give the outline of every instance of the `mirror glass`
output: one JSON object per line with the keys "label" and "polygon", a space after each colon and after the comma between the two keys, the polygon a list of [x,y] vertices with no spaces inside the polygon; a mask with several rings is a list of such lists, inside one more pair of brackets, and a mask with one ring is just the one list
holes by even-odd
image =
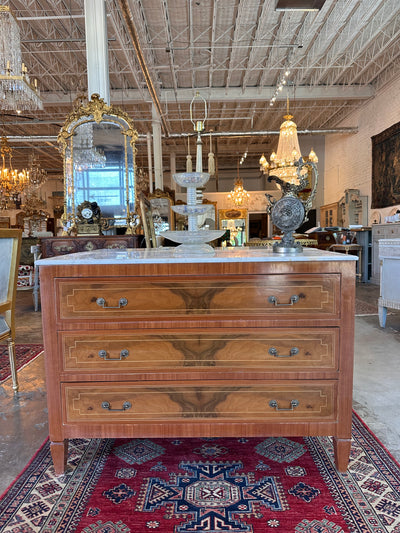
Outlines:
{"label": "mirror glass", "polygon": [[243,246],[248,240],[248,226],[247,221],[248,215],[246,209],[232,209],[230,210],[219,210],[219,229],[229,230],[228,239],[229,246]]}
{"label": "mirror glass", "polygon": [[172,210],[173,201],[169,194],[157,188],[153,193],[148,196],[151,206],[156,236],[159,235],[164,231],[174,229],[175,225],[174,216],[175,214]]}
{"label": "mirror glass", "polygon": [[135,170],[134,145],[137,135],[129,118],[121,111],[106,104],[94,94],[91,101],[77,109],[66,123],[58,138],[64,151],[65,196],[64,223],[71,227],[77,224],[78,207],[84,202],[96,203],[101,211],[101,224],[103,229],[108,229],[114,226],[130,226],[136,210]]}

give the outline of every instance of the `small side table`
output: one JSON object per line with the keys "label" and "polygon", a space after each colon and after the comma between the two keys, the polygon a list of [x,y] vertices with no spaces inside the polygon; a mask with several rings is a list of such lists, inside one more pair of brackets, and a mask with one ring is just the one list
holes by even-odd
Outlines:
{"label": "small side table", "polygon": [[362,278],[362,252],[363,246],[356,244],[332,244],[327,250],[331,251],[348,254],[353,255],[358,255],[358,260],[356,266],[356,275],[359,282]]}

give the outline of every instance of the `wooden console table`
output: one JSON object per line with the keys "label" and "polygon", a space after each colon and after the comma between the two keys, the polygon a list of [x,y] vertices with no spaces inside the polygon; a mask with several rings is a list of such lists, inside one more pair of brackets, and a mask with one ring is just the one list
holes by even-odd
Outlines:
{"label": "wooden console table", "polygon": [[351,443],[355,271],[354,256],[307,248],[299,255],[283,256],[262,248],[242,248],[216,249],[213,256],[176,257],[171,249],[126,250],[122,251],[105,250],[39,260],[51,451],[56,473],[63,474],[66,464],[68,438],[160,437],[287,436],[333,435],[336,468],[343,472],[347,468]]}

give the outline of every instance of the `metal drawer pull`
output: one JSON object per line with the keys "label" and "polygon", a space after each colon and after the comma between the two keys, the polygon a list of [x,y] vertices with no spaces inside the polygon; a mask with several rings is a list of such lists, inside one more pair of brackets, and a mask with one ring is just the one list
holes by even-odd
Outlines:
{"label": "metal drawer pull", "polygon": [[270,349],[269,347],[268,353],[273,356],[279,358],[286,358],[291,357],[298,354],[299,353],[299,349],[296,347],[292,347],[290,350],[289,354],[285,355],[282,355],[278,354],[278,352],[276,348],[272,347]]}
{"label": "metal drawer pull", "polygon": [[116,306],[107,306],[106,304],[106,300],[103,298],[101,297],[96,299],[96,304],[105,309],[116,309],[121,308],[127,305],[129,303],[128,302],[127,298],[123,297],[120,298],[118,304],[120,305]]}
{"label": "metal drawer pull", "polygon": [[116,361],[121,360],[129,356],[129,351],[126,349],[121,350],[120,355],[120,356],[115,358],[109,357],[107,357],[108,354],[106,350],[103,349],[98,352],[99,357],[105,359],[103,360],[112,361]]}
{"label": "metal drawer pull", "polygon": [[276,400],[272,400],[269,402],[269,406],[276,409],[276,411],[293,411],[295,407],[296,407],[299,405],[299,401],[297,400],[291,400],[290,405],[292,406],[289,408],[280,408],[278,407],[278,403]]}
{"label": "metal drawer pull", "polygon": [[107,410],[110,411],[124,411],[129,409],[133,406],[132,405],[129,401],[125,401],[123,404],[121,409],[115,409],[111,408],[111,404],[107,401],[103,401],[101,407],[102,405],[102,408]]}
{"label": "metal drawer pull", "polygon": [[278,303],[278,298],[274,296],[270,296],[268,297],[268,301],[269,303],[273,303],[276,307],[291,306],[299,301],[299,296],[297,295],[292,295],[290,298],[290,303],[286,304]]}

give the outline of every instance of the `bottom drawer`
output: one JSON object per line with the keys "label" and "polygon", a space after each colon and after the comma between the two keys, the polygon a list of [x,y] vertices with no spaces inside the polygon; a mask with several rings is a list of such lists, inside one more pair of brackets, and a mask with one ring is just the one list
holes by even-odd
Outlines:
{"label": "bottom drawer", "polygon": [[217,383],[208,386],[201,383],[179,384],[169,384],[149,383],[145,386],[126,383],[86,383],[62,384],[62,394],[64,401],[64,422],[69,423],[79,422],[112,423],[143,421],[163,421],[207,418],[244,420],[278,420],[299,419],[306,420],[334,419],[336,413],[335,402],[337,385],[335,381],[282,381],[257,384],[229,383]]}

